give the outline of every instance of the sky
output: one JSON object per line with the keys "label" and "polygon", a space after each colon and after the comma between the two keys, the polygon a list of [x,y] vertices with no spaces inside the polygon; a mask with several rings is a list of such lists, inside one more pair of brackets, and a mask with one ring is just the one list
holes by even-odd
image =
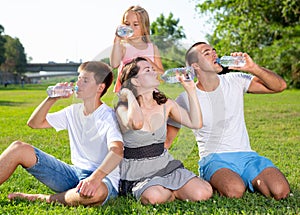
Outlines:
{"label": "sky", "polygon": [[139,5],[146,9],[152,22],[162,14],[167,17],[171,11],[175,19],[180,19],[178,26],[183,26],[187,39],[182,42],[188,46],[198,41],[206,41],[205,35],[212,32],[212,28],[203,17],[201,18],[195,7],[197,1],[193,0],[86,0],[25,0],[1,0],[0,25],[4,26],[4,34],[19,39],[23,46],[28,59],[32,57],[31,63],[45,63],[52,61],[58,63],[62,63],[71,61],[76,62],[82,62],[90,60],[95,60],[101,56],[99,60],[105,57],[109,57],[109,53],[104,50],[109,50],[112,46],[116,28],[121,22],[122,16],[125,10],[130,6],[135,5]]}

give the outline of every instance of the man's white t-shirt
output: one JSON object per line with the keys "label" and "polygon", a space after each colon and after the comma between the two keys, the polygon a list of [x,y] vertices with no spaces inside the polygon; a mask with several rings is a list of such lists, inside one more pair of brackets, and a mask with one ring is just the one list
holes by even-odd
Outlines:
{"label": "man's white t-shirt", "polygon": [[[203,91],[197,88],[197,94],[202,112],[203,122],[203,127],[200,129],[192,129],[198,145],[199,155],[202,158],[212,153],[247,151],[252,151],[248,135],[244,118],[244,93],[246,93],[252,80],[253,76],[245,73],[236,73],[232,72],[224,75],[218,75],[220,83],[216,90],[209,92]],[[178,104],[188,110],[190,109],[186,92],[182,92],[176,100]],[[180,125],[171,120],[167,123],[179,128]]]}
{"label": "man's white t-shirt", "polygon": [[[71,157],[72,164],[82,169],[93,171],[99,167],[108,153],[108,147],[111,142],[116,141],[123,141],[114,110],[105,104],[103,104],[96,109],[92,114],[85,116],[83,112],[83,103],[71,105],[57,112],[47,114],[46,118],[50,125],[58,131],[67,129],[68,131],[70,143]],[[120,176],[119,171],[119,166],[107,176],[111,181],[116,189],[118,189],[118,184]]]}

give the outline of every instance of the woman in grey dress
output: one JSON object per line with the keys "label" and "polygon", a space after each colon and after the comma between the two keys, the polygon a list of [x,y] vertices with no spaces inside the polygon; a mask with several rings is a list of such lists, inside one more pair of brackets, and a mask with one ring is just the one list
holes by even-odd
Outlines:
{"label": "woman in grey dress", "polygon": [[212,189],[209,183],[199,178],[192,172],[184,168],[183,164],[179,160],[175,160],[164,147],[166,135],[166,122],[169,117],[178,122],[190,128],[200,128],[202,125],[202,117],[200,108],[196,94],[196,90],[193,81],[184,81],[183,77],[178,77],[181,83],[189,95],[190,109],[190,113],[182,108],[174,101],[165,97],[166,96],[156,89],[160,83],[158,79],[158,73],[154,71],[150,63],[144,58],[138,57],[124,67],[121,79],[122,87],[119,93],[119,101],[116,108],[117,115],[121,130],[123,134],[124,146],[124,158],[120,165],[121,176],[120,187],[120,195],[132,194],[144,204],[157,204],[172,201],[176,199],[193,201],[208,200],[212,195]]}

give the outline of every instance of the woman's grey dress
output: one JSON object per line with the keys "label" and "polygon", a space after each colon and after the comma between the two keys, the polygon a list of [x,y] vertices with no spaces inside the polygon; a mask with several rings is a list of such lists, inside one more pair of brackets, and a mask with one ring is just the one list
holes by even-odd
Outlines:
{"label": "woman's grey dress", "polygon": [[145,190],[151,186],[160,185],[171,190],[177,190],[183,186],[191,179],[196,176],[194,173],[184,168],[183,164],[179,160],[175,160],[164,147],[164,144],[166,136],[166,116],[165,118],[165,122],[160,128],[153,132],[138,130],[130,130],[123,134],[124,146],[124,158],[120,165],[121,177],[119,189],[120,195],[133,194],[138,199]]}

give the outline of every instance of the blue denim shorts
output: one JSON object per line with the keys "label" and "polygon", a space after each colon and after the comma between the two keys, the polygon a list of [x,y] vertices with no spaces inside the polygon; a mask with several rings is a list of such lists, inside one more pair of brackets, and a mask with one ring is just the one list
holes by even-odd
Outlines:
{"label": "blue denim shorts", "polygon": [[254,190],[252,183],[252,180],[256,177],[266,168],[271,167],[275,167],[271,160],[270,160],[265,157],[259,155],[255,152],[230,152],[226,153],[217,153],[211,154],[203,158],[198,162],[199,166],[199,172],[201,177],[208,181],[210,181],[211,176],[218,170],[222,168],[226,168],[231,170],[241,176],[241,177],[245,184],[245,186],[253,192]]}
{"label": "blue denim shorts", "polygon": [[[46,153],[36,148],[34,148],[36,155],[37,159],[37,163],[32,167],[25,169],[41,182],[57,193],[63,192],[76,187],[80,181],[90,176],[94,172],[87,170],[81,169],[72,165],[67,164],[64,162],[59,160],[53,156]],[[105,177],[101,182],[105,183],[108,189],[108,195],[106,199],[103,204],[108,200],[117,196],[118,194],[117,190],[113,186],[109,178]]]}

